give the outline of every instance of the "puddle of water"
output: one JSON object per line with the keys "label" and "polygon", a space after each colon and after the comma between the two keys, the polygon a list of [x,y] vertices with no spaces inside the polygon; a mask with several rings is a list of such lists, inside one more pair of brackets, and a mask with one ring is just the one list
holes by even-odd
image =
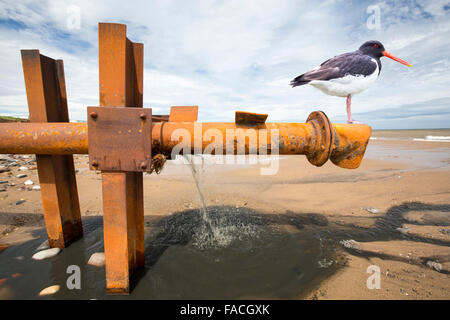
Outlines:
{"label": "puddle of water", "polygon": [[[86,265],[90,255],[103,250],[103,237],[101,217],[86,217],[83,223],[86,231],[84,237],[63,250],[59,255],[48,260],[36,261],[30,259],[36,249],[45,239],[45,230],[40,230],[34,235],[39,238],[21,244],[12,246],[0,253],[0,278],[8,278],[3,287],[9,288],[9,296],[0,298],[23,299],[38,299],[39,292],[46,287],[57,284],[62,287],[59,292],[44,299],[216,299],[262,298],[275,299],[297,298],[307,293],[322,280],[337,270],[336,264],[325,265],[333,260],[336,253],[335,247],[328,247],[317,233],[317,226],[290,225],[294,228],[288,231],[284,226],[289,222],[275,218],[270,218],[249,209],[238,209],[231,207],[210,207],[208,211],[213,226],[222,225],[221,233],[226,239],[226,242],[203,242],[202,217],[198,210],[191,210],[165,217],[146,217],[146,267],[138,275],[139,279],[130,296],[117,296],[105,295],[105,268]],[[69,265],[78,265],[81,270],[81,290],[68,290],[65,284],[69,276],[66,272]],[[15,273],[21,273],[20,277],[10,277]]]}

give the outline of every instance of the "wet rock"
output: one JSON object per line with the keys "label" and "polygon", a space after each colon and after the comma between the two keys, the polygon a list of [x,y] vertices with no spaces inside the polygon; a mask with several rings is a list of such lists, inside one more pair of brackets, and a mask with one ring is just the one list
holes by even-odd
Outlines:
{"label": "wet rock", "polygon": [[24,178],[28,176],[25,174],[19,174],[15,177],[20,178]]}
{"label": "wet rock", "polygon": [[370,213],[375,214],[382,212],[380,210],[374,207],[368,207],[364,209]]}
{"label": "wet rock", "polygon": [[23,199],[18,200],[15,204],[18,205],[19,205],[25,202],[27,200]]}
{"label": "wet rock", "polygon": [[9,170],[11,169],[5,166],[0,166],[0,173],[11,171]]}
{"label": "wet rock", "polygon": [[31,180],[27,180],[23,183],[26,185],[32,185],[35,183]]}
{"label": "wet rock", "polygon": [[348,240],[341,240],[339,243],[345,247],[351,249],[359,250],[361,249],[360,244],[356,241],[352,239]]}
{"label": "wet rock", "polygon": [[33,185],[32,190],[40,190],[41,189],[39,185],[35,186],[34,187]]}
{"label": "wet rock", "polygon": [[92,254],[87,264],[90,265],[101,267],[105,265],[105,256],[104,252],[97,252],[93,254]]}
{"label": "wet rock", "polygon": [[323,259],[319,261],[318,260],[318,264],[319,268],[327,268],[333,264],[333,260],[328,260],[325,258]]}
{"label": "wet rock", "polygon": [[17,169],[20,171],[27,171],[28,169],[28,167],[24,166],[22,166]]}
{"label": "wet rock", "polygon": [[48,240],[45,240],[40,246],[36,248],[36,252],[37,251],[45,250],[50,248],[49,245],[49,244]]}
{"label": "wet rock", "polygon": [[436,271],[440,272],[442,269],[442,264],[438,263],[434,261],[428,261],[427,260],[426,265],[429,267],[436,270]]}
{"label": "wet rock", "polygon": [[39,293],[39,296],[45,296],[54,294],[58,292],[60,288],[60,286],[58,285],[53,285],[55,286],[51,286],[44,289]]}
{"label": "wet rock", "polygon": [[61,252],[61,249],[59,248],[53,248],[44,250],[38,252],[32,256],[32,259],[37,260],[42,260],[47,259],[53,257],[57,255]]}

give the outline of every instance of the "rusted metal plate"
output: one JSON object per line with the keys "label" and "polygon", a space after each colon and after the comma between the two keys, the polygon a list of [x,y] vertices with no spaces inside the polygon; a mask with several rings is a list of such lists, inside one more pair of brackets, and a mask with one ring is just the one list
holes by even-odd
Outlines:
{"label": "rusted metal plate", "polygon": [[172,106],[170,112],[169,121],[172,122],[193,122],[197,121],[198,113],[198,106]]}
{"label": "rusted metal plate", "polygon": [[[73,159],[73,155],[36,155],[43,208],[48,238],[50,247],[57,247],[64,248],[72,241],[82,236],[83,234]],[[63,60],[55,60],[40,54],[39,50],[21,50],[30,119],[31,122],[69,122],[66,93]],[[16,132],[12,135],[19,139],[24,132]],[[33,135],[30,137],[34,140],[37,136]]]}
{"label": "rusted metal plate", "polygon": [[236,111],[235,116],[235,122],[237,125],[248,126],[254,126],[263,125],[266,121],[268,114],[261,114],[248,112],[240,111]]}
{"label": "rusted metal plate", "polygon": [[89,157],[90,167],[92,170],[141,172],[150,170],[151,162],[151,130],[152,126],[151,117],[151,109],[137,108],[101,107],[88,107],[88,125]]}

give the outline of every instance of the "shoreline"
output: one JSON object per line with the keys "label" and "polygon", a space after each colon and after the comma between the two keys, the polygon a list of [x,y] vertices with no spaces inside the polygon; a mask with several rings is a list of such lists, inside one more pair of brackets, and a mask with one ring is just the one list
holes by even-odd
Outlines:
{"label": "shoreline", "polygon": [[[205,165],[201,171],[201,184],[207,207],[232,207],[253,210],[263,215],[280,215],[292,213],[300,215],[315,214],[327,218],[328,225],[319,230],[348,230],[349,234],[365,239],[366,235],[378,231],[380,222],[387,221],[395,213],[398,217],[392,228],[404,229],[405,236],[398,230],[390,241],[389,235],[365,241],[356,241],[360,247],[357,251],[343,248],[348,263],[300,298],[313,299],[450,299],[450,257],[450,235],[441,232],[450,228],[450,144],[443,142],[413,142],[372,140],[361,167],[355,170],[345,170],[328,163],[320,168],[312,167],[303,156],[293,156],[280,158],[278,174],[271,176],[260,176],[260,165],[230,166]],[[13,174],[1,173],[0,180],[8,179],[17,184],[0,193],[0,243],[18,244],[32,237],[33,232],[44,229],[40,192],[33,190],[18,190],[27,178],[38,183],[36,170],[29,170],[25,179],[14,178],[19,171],[13,167]],[[200,209],[201,205],[189,167],[169,163],[160,175],[144,175],[144,199],[145,217],[167,217],[177,212]],[[101,216],[101,175],[87,169],[87,155],[75,156],[80,204],[83,218]],[[367,269],[371,264],[378,265],[381,270],[381,290],[370,290],[366,287]],[[440,272],[428,266],[427,261],[439,263],[442,267]],[[410,158],[403,158],[405,150]],[[21,199],[26,199],[23,203],[15,205]],[[296,234],[301,231],[289,229]]]}

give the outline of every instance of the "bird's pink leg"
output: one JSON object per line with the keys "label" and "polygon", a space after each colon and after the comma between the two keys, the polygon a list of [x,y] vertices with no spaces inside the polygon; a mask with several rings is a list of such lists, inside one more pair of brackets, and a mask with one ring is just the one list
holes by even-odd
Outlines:
{"label": "bird's pink leg", "polygon": [[351,97],[350,93],[347,97],[346,101],[347,107],[347,112],[348,122],[349,124],[353,123],[351,113]]}

